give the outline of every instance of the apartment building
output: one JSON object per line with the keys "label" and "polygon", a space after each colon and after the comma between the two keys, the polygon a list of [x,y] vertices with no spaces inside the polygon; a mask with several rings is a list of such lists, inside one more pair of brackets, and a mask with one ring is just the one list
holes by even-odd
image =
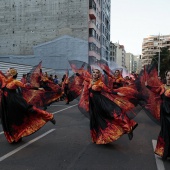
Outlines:
{"label": "apartment building", "polygon": [[[0,60],[2,56],[17,56],[14,62],[20,62],[22,57],[26,57],[21,61],[27,64],[32,60],[27,61],[26,59],[30,55],[36,58],[38,57],[43,61],[46,57],[46,61],[57,61],[65,62],[66,59],[79,59],[87,62],[91,62],[96,59],[109,59],[110,27],[110,10],[111,0],[70,0],[72,1],[64,0],[50,0],[46,1],[38,0],[24,0],[26,1],[18,0],[14,1],[8,0],[2,0],[0,3],[1,8],[0,13],[0,20],[1,24],[0,31]],[[45,56],[42,50],[47,51]],[[60,57],[60,59],[53,60],[58,57]],[[53,67],[62,67],[59,65]],[[50,67],[54,66],[51,63]]]}
{"label": "apartment building", "polygon": [[110,50],[110,16],[111,4],[111,0],[101,0],[101,57],[102,59],[106,59],[107,61],[109,60]]}
{"label": "apartment building", "polygon": [[148,36],[148,37],[143,39],[142,48],[142,66],[149,64],[150,64],[151,61],[153,56],[158,52],[160,52],[160,49],[163,47],[169,47],[170,49],[170,35],[150,35],[152,36]]}
{"label": "apartment building", "polygon": [[119,44],[120,43],[114,43],[110,42],[110,56],[109,61],[111,62],[113,62],[111,61],[116,62],[117,65],[120,66],[125,67],[125,60],[126,52],[124,46]]}
{"label": "apartment building", "polygon": [[140,73],[142,67],[141,62],[141,55],[135,55],[131,53],[126,53],[125,62],[125,66],[129,73]]}
{"label": "apartment building", "polygon": [[134,55],[131,53],[126,53],[125,62],[126,63],[125,66],[130,74],[131,72],[132,74],[133,68]]}
{"label": "apartment building", "polygon": [[108,61],[112,62],[116,62],[116,60],[117,48],[118,44],[110,42],[110,60]]}

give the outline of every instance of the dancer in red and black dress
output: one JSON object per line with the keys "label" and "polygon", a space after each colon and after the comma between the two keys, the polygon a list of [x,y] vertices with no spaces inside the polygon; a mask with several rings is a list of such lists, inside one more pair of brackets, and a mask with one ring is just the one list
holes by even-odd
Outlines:
{"label": "dancer in red and black dress", "polygon": [[43,74],[42,71],[41,66],[41,62],[36,66],[34,66],[30,73],[30,84],[33,86],[39,87],[45,89],[40,91],[34,90],[21,90],[23,91],[23,95],[26,100],[28,103],[33,105],[37,107],[43,107],[45,111],[49,105],[54,102],[58,100],[63,93],[61,87],[57,84],[56,84],[50,80],[49,79],[47,73]]}
{"label": "dancer in red and black dress", "polygon": [[[165,73],[166,79],[166,84],[162,84],[161,86],[150,86],[150,84],[146,81],[145,86],[146,84],[146,87],[156,94],[157,101],[159,96],[159,109],[155,109],[154,112],[157,112],[153,114],[155,115],[159,115],[160,120],[161,128],[158,138],[156,148],[154,153],[160,156],[164,159],[167,159],[167,157],[170,157],[170,70],[169,70]],[[156,102],[155,101],[152,97],[152,102]],[[153,109],[149,109],[152,111],[153,111]],[[151,106],[149,105],[148,107],[151,107],[152,105]]]}
{"label": "dancer in red and black dress", "polygon": [[[84,77],[84,87],[81,96],[79,103],[79,107],[86,115],[90,120],[90,129],[92,140],[94,143],[99,144],[106,144],[114,141],[118,139],[124,134],[129,134],[129,139],[131,140],[133,136],[133,130],[136,128],[137,124],[134,120],[130,120],[126,114],[126,111],[130,110],[135,106],[129,102],[121,96],[125,96],[122,93],[110,90],[102,81],[101,78],[101,73],[98,69],[94,69],[92,74],[92,78],[86,77]],[[83,77],[79,72],[76,72],[77,76]],[[131,92],[133,91],[131,88]]]}
{"label": "dancer in red and black dress", "polygon": [[29,88],[38,89],[38,88],[28,86],[27,84],[24,84],[20,81],[16,80],[17,76],[17,70],[12,68],[7,71],[6,76],[2,74],[0,74],[0,79],[2,86],[1,85],[2,95],[0,109],[1,119],[4,132],[6,138],[9,143],[12,143],[20,141],[23,137],[30,135],[38,130],[49,121],[50,121],[54,124],[55,124],[55,120],[53,114],[47,112],[39,109],[32,105],[29,105],[26,101],[21,95],[17,93],[17,88],[19,87],[26,88],[31,89]]}

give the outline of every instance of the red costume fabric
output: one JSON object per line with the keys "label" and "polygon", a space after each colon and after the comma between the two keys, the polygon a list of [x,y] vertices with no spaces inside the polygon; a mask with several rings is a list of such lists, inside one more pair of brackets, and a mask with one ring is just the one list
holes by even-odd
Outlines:
{"label": "red costume fabric", "polygon": [[1,118],[2,125],[4,132],[6,138],[9,143],[16,142],[22,137],[30,135],[38,130],[45,124],[49,121],[53,119],[53,115],[52,114],[45,111],[39,109],[34,106],[28,104],[21,94],[17,92],[18,87],[19,88],[24,88],[29,89],[30,87],[15,79],[11,78],[7,78],[1,74],[0,75],[0,81],[1,81],[3,85],[1,86],[2,94],[0,110]]}

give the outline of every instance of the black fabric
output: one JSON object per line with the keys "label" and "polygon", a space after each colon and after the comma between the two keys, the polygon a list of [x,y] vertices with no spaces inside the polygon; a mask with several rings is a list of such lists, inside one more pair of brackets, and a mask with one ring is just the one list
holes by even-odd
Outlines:
{"label": "black fabric", "polygon": [[32,87],[31,89],[36,90],[40,89],[37,87]]}
{"label": "black fabric", "polygon": [[114,118],[113,113],[117,113],[115,114],[120,115],[122,112],[121,108],[110,100],[104,96],[99,92],[94,91],[91,89],[90,88],[90,93],[92,93],[92,97],[89,98],[90,110],[89,112],[90,116],[90,129],[95,129],[97,133],[99,131],[98,127],[99,128],[105,129],[107,126],[107,122],[105,121],[112,121]]}
{"label": "black fabric", "polygon": [[32,109],[32,105],[28,105],[24,98],[18,93],[17,94],[16,90],[11,90],[5,87],[5,88],[2,89],[3,91],[1,102],[0,112],[3,129],[5,131],[9,132],[10,134],[12,133],[12,129],[11,126],[14,125],[21,125],[23,122],[24,118],[28,116],[27,113]]}
{"label": "black fabric", "polygon": [[118,92],[114,91],[112,91],[112,94],[117,95]]}
{"label": "black fabric", "polygon": [[80,74],[78,73],[76,73],[76,76],[80,76]]}
{"label": "black fabric", "polygon": [[168,97],[166,97],[163,93],[162,97],[163,101],[161,105],[160,112],[161,128],[159,136],[163,138],[165,143],[164,154],[163,153],[163,158],[166,158],[170,156],[170,98]]}
{"label": "black fabric", "polygon": [[43,87],[45,91],[52,91],[52,88],[48,86],[48,82],[40,81],[40,86],[42,89]]}
{"label": "black fabric", "polygon": [[113,82],[113,88],[116,89],[122,87],[123,87],[123,83],[121,83]]}

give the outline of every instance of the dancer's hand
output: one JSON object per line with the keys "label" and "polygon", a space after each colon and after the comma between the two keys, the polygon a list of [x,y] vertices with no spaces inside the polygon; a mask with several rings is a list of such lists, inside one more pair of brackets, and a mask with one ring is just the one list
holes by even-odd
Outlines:
{"label": "dancer's hand", "polygon": [[31,84],[29,83],[24,84],[27,86],[31,86]]}
{"label": "dancer's hand", "polygon": [[124,97],[125,95],[122,93],[118,92],[117,95]]}
{"label": "dancer's hand", "polygon": [[149,85],[148,84],[146,80],[145,82],[145,86]]}
{"label": "dancer's hand", "polygon": [[44,88],[38,88],[38,90],[40,90],[44,91]]}

